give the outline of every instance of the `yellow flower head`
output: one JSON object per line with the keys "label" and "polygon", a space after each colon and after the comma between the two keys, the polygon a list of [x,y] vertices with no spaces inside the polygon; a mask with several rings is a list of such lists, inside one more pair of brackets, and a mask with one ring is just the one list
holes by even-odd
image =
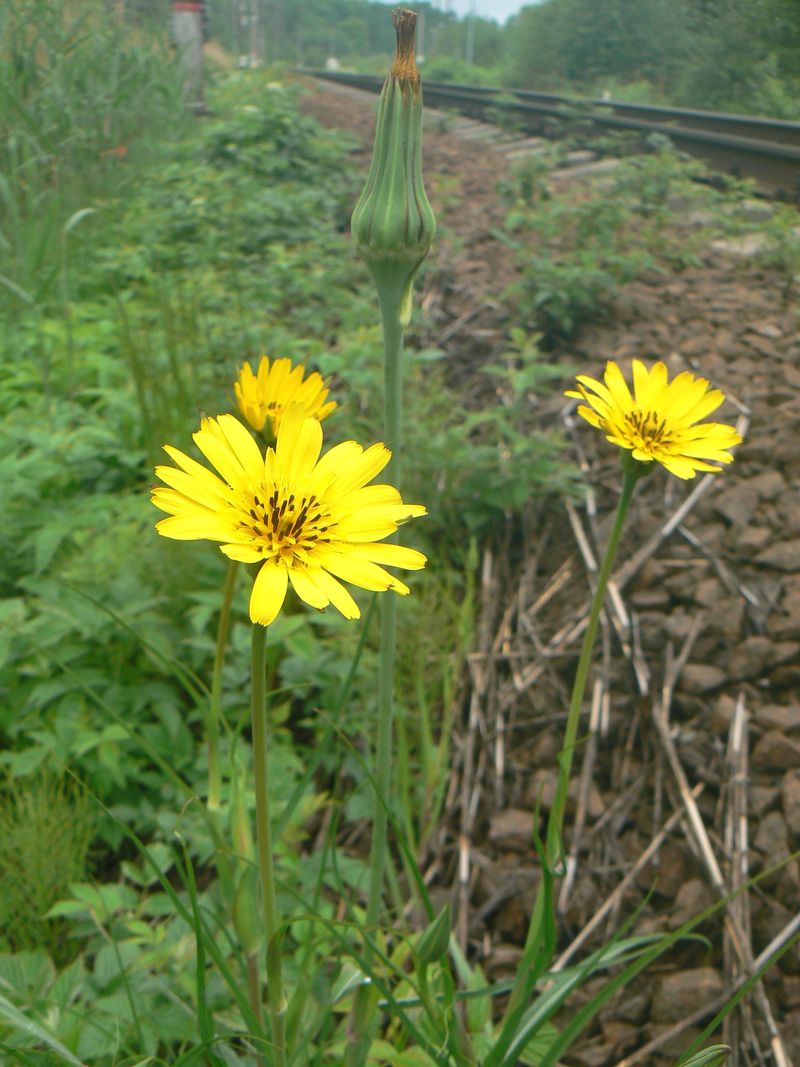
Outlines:
{"label": "yellow flower head", "polygon": [[721,468],[712,464],[732,462],[733,457],[728,450],[740,443],[742,438],[734,429],[724,424],[700,422],[721,405],[725,398],[721,391],[709,388],[709,381],[683,371],[669,383],[665,363],[657,362],[649,371],[640,360],[633,360],[634,396],[630,392],[618,364],[607,362],[603,383],[587,376],[578,376],[578,391],[568,390],[565,395],[586,401],[576,409],[584,419],[604,432],[609,441],[631,452],[633,459],[645,463],[656,461],[679,478],[690,479],[699,471],[718,472]]}
{"label": "yellow flower head", "polygon": [[152,502],[169,516],[155,524],[159,534],[176,539],[206,539],[221,542],[221,551],[231,559],[259,565],[250,600],[251,621],[269,625],[281,610],[289,582],[302,600],[319,610],[331,604],[347,618],[359,618],[359,608],[339,579],[368,590],[391,590],[406,596],[408,587],[384,569],[384,565],[414,570],[425,566],[426,557],[416,550],[378,541],[395,532],[402,521],[426,513],[424,506],[404,504],[398,491],[389,485],[367,485],[386,465],[392,453],[381,443],[365,449],[352,440],[333,447],[320,458],[322,431],[319,420],[308,417],[301,404],[291,404],[282,417],[275,448],[268,447],[265,457],[247,429],[232,415],[204,419],[193,441],[219,475],[169,445],[164,448],[178,467],[159,466],[155,473],[167,485],[154,488]]}
{"label": "yellow flower head", "polygon": [[256,375],[248,362],[243,365],[234,389],[240,412],[255,430],[261,431],[269,416],[273,436],[277,435],[282,415],[290,404],[299,403],[304,409],[306,415],[321,421],[337,406],[335,401],[325,402],[329,391],[319,373],[313,372],[305,379],[305,367],[301,365],[293,367],[289,357],[271,361],[262,355]]}

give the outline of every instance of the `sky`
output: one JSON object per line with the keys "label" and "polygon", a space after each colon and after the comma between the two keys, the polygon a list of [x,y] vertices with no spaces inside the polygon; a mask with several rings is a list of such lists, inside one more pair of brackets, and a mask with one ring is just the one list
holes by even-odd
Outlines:
{"label": "sky", "polygon": [[[474,0],[476,14],[482,17],[489,18],[502,22],[510,15],[516,13],[522,7],[532,2],[532,0]],[[471,0],[450,0],[450,9],[460,16],[468,13],[471,8]],[[442,0],[433,0],[439,8],[444,8],[448,5]]]}

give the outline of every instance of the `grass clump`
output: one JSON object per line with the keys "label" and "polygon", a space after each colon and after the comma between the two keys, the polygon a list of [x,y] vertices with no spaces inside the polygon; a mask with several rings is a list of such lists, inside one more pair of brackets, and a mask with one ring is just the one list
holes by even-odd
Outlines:
{"label": "grass clump", "polygon": [[0,945],[13,952],[43,947],[48,949],[58,961],[64,962],[63,922],[46,919],[46,913],[67,890],[70,884],[85,877],[89,847],[94,824],[90,803],[84,792],[69,779],[43,768],[33,774],[16,778],[6,775],[0,787],[0,883],[4,887],[0,899]]}

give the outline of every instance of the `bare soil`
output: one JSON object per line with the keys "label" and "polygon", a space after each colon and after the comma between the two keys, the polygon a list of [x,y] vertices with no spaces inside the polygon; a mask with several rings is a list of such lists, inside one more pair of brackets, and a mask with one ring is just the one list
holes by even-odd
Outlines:
{"label": "bare soil", "polygon": [[[797,297],[781,272],[708,251],[700,266],[642,277],[619,292],[614,314],[551,355],[598,377],[607,359],[664,359],[673,372],[688,368],[707,377],[731,398],[720,417],[740,423],[746,438],[726,473],[684,484],[658,471],[637,488],[594,671],[592,709],[579,752],[568,836],[571,872],[561,885],[559,951],[586,951],[572,942],[601,913],[584,947],[595,947],[636,909],[635,932],[674,929],[730,890],[800,848],[800,348]],[[567,422],[576,454],[593,489],[586,506],[548,505],[531,512],[526,528],[484,547],[479,642],[469,661],[453,764],[458,778],[450,824],[443,828],[435,860],[440,883],[457,904],[458,931],[494,980],[514,974],[539,873],[530,838],[530,813],[538,796],[547,804],[594,566],[605,542],[620,484],[616,453],[594,430]],[[757,955],[798,915],[800,874],[794,859],[736,900],[701,926],[710,944],[682,944],[607,1007],[569,1062],[594,1067],[673,1064]],[[426,130],[423,149],[428,192],[443,228],[426,271],[422,296],[436,342],[464,379],[503,350],[509,323],[501,294],[515,274],[506,248],[492,236],[504,216],[495,188],[510,166],[503,155],[484,144],[432,128]],[[789,1063],[800,1063],[800,952],[795,944],[764,977],[766,996],[753,995],[725,1032],[739,1064],[772,1063],[770,1041],[778,1031]],[[315,87],[302,106],[326,125],[354,132],[364,145],[355,162],[367,168],[376,102],[363,94]],[[542,405],[543,426],[563,421],[564,405]],[[627,890],[611,896],[627,873]]]}

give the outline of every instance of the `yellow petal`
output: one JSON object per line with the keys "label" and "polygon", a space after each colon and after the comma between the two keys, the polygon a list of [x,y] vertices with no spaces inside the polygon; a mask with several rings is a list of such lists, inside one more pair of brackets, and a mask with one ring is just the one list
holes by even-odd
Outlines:
{"label": "yellow petal", "polygon": [[288,584],[287,570],[283,562],[272,559],[266,561],[259,570],[253,585],[249,607],[251,621],[266,626],[272,623],[279,613],[284,601]]}
{"label": "yellow petal", "polygon": [[337,494],[345,495],[353,490],[363,487],[385,468],[391,457],[391,452],[381,443],[373,445],[358,456],[352,456],[349,461],[342,466],[333,485]]}
{"label": "yellow petal", "polygon": [[232,415],[221,415],[217,421],[231,450],[241,465],[248,479],[257,483],[263,469],[263,458],[260,450],[253,437],[241,423]]}
{"label": "yellow petal", "polygon": [[360,618],[360,609],[347,589],[331,575],[324,570],[319,570],[315,575],[315,581],[323,592],[327,595],[331,604],[346,618],[351,620]]}
{"label": "yellow petal", "polygon": [[210,509],[216,509],[226,504],[230,498],[230,491],[221,481],[215,478],[211,486],[206,482],[201,480],[178,469],[166,466],[158,466],[155,470],[156,477],[186,497]]}
{"label": "yellow petal", "polygon": [[206,419],[203,428],[192,436],[200,450],[228,483],[232,487],[239,489],[244,485],[244,474],[241,464],[220,432],[214,420]]}
{"label": "yellow petal", "polygon": [[284,413],[281,420],[276,447],[278,466],[289,484],[296,484],[309,478],[319,457],[322,444],[322,430],[318,421],[307,417],[301,405],[292,404]]}
{"label": "yellow petal", "polygon": [[412,570],[416,570],[424,568],[427,562],[426,556],[417,550],[390,543],[361,543],[348,546],[348,555],[354,558],[368,560],[372,562]]}
{"label": "yellow petal", "polygon": [[410,591],[405,584],[378,565],[347,554],[339,554],[328,551],[319,551],[320,561],[325,568],[337,577],[359,587],[374,591],[393,590],[405,596]]}
{"label": "yellow petal", "polygon": [[160,535],[179,540],[196,540],[200,539],[216,541],[227,541],[231,535],[231,531],[229,527],[222,524],[216,524],[212,518],[206,519],[193,516],[173,515],[156,523],[156,530]]}
{"label": "yellow petal", "polygon": [[623,412],[628,412],[633,408],[633,402],[629,390],[619,367],[616,363],[609,361],[606,366],[604,380],[615,406]]}
{"label": "yellow petal", "polygon": [[330,599],[322,589],[317,581],[317,574],[321,572],[321,568],[311,568],[294,565],[289,568],[288,573],[291,584],[300,599],[314,608],[323,609],[330,603]]}
{"label": "yellow petal", "polygon": [[221,551],[230,559],[247,564],[260,563],[264,558],[261,552],[249,545],[238,543],[220,544]]}

